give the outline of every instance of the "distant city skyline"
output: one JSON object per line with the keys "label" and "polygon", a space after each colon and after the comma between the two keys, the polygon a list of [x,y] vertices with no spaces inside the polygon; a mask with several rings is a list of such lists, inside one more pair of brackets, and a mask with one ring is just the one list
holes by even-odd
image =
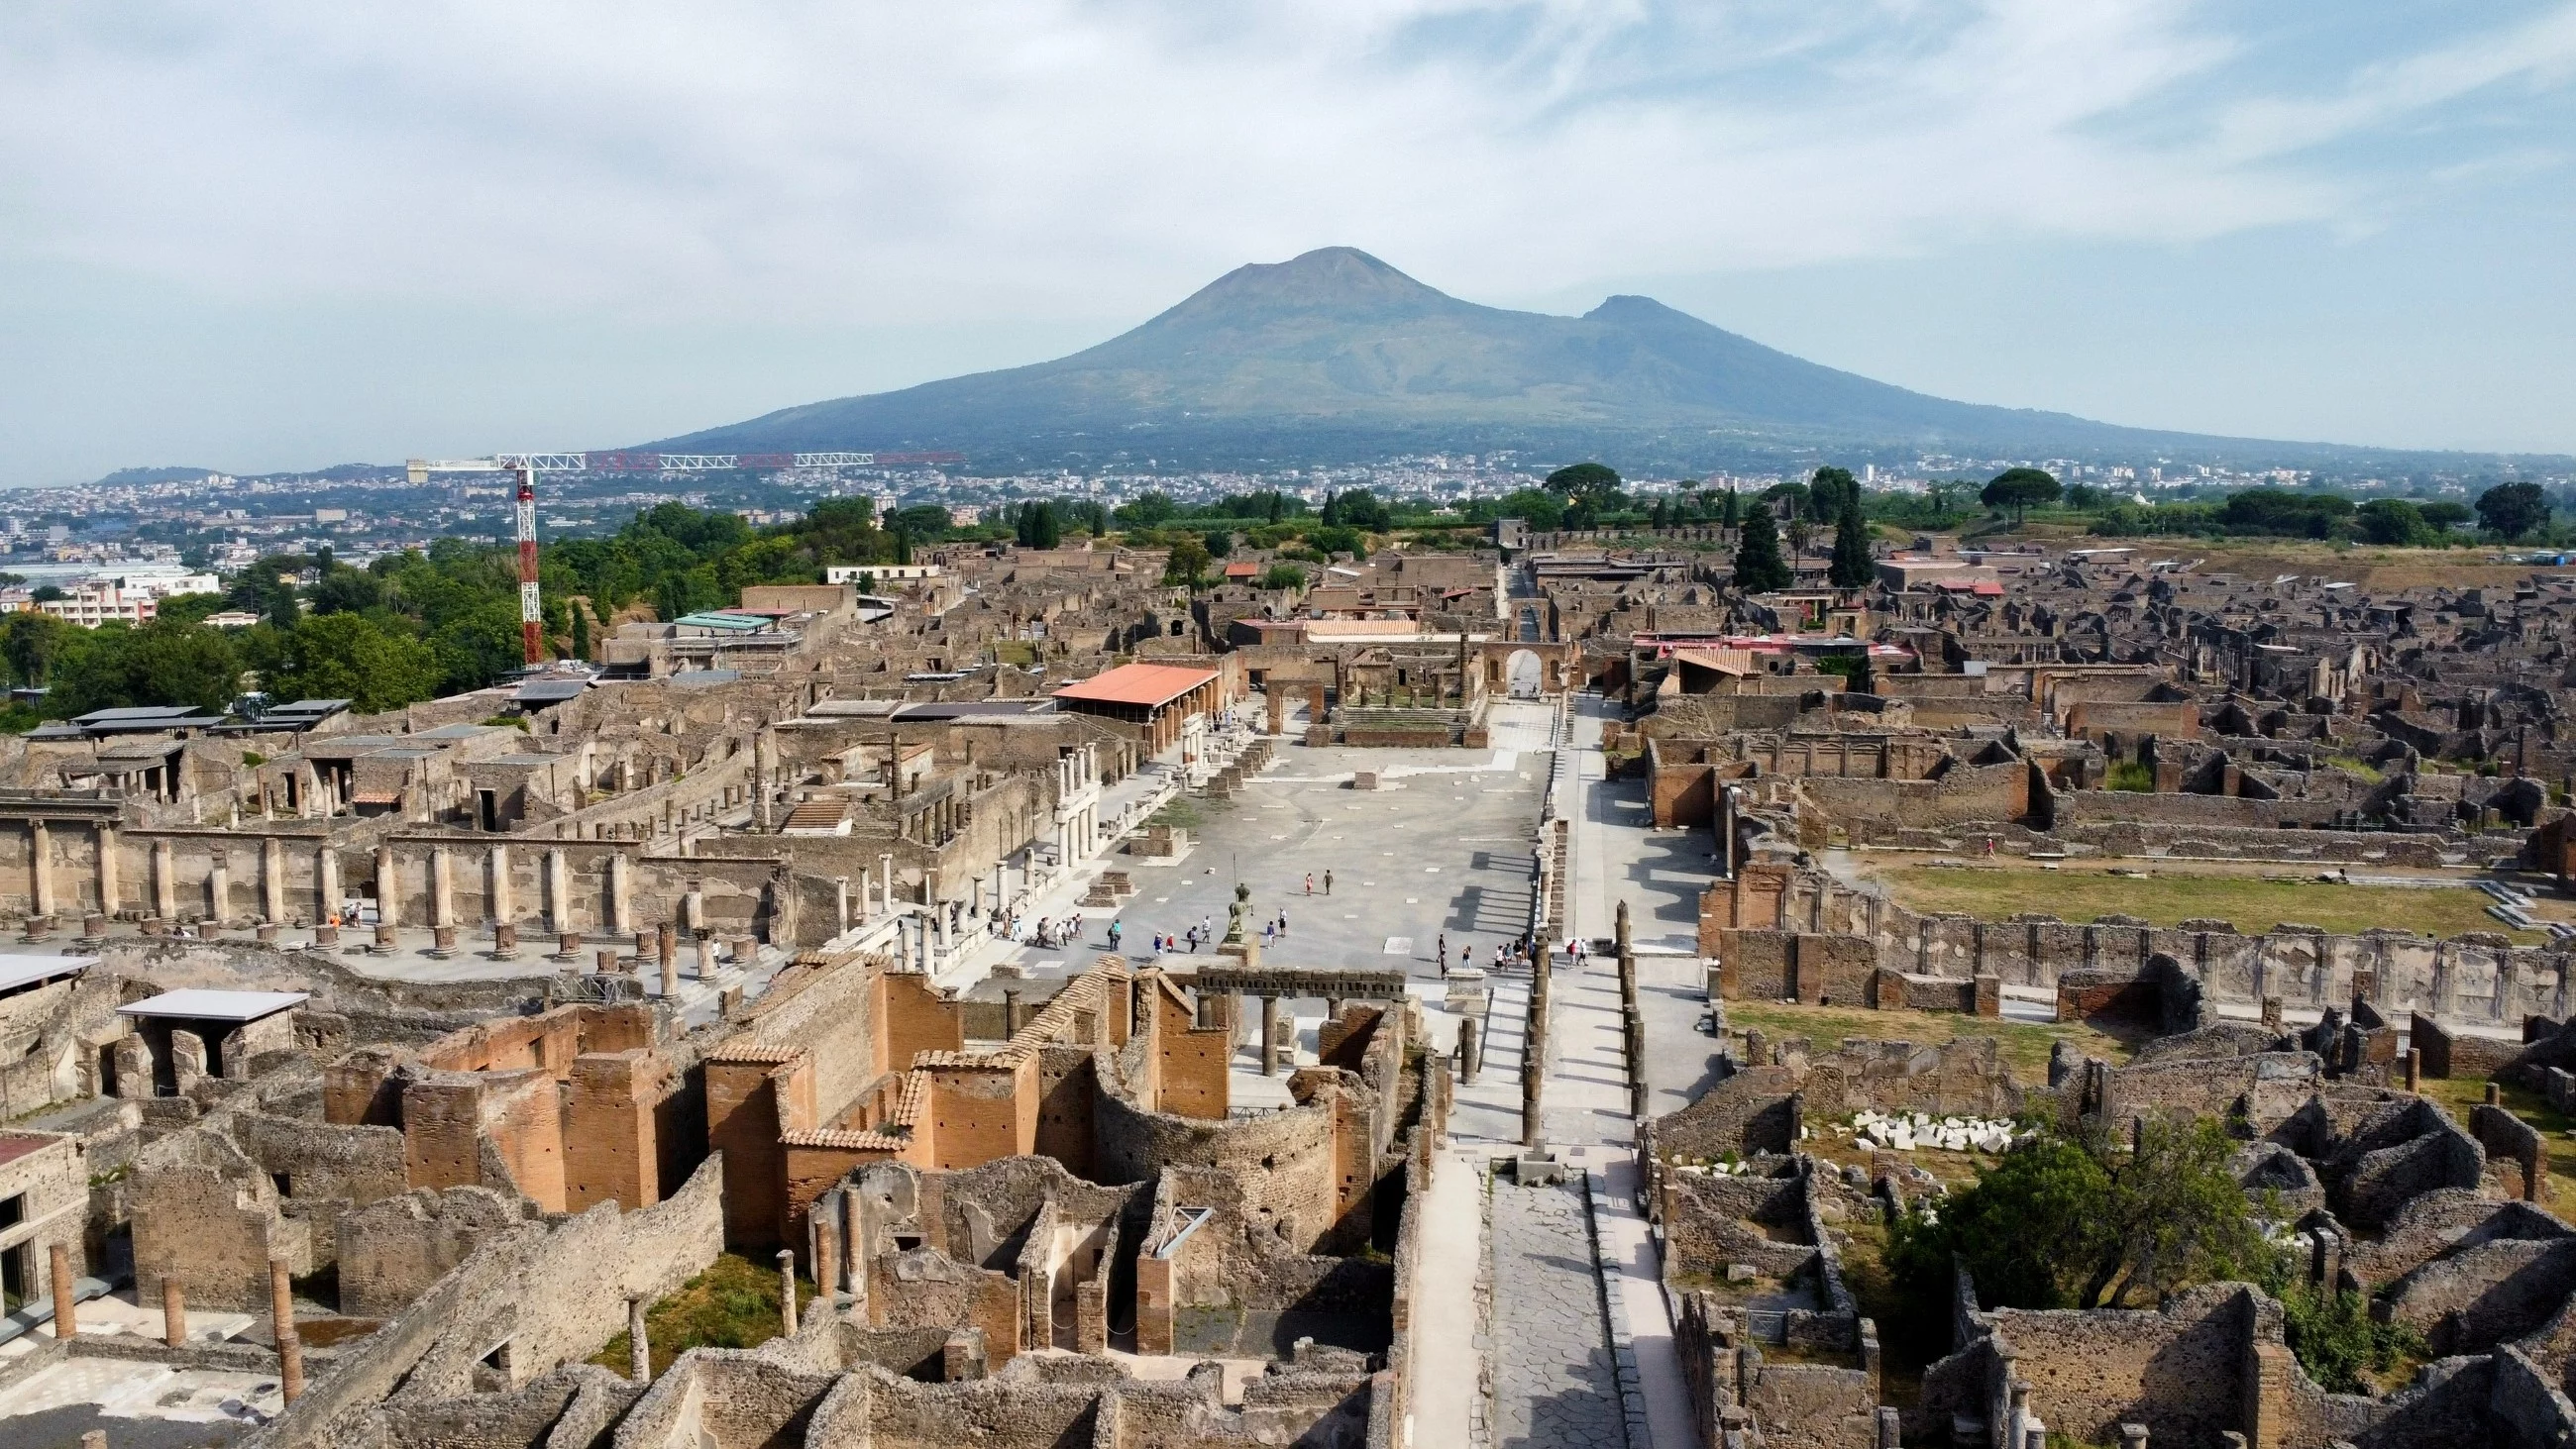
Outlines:
{"label": "distant city skyline", "polygon": [[808,402],[1053,357],[1126,329],[1234,265],[1348,243],[1471,301],[1563,313],[1639,292],[1798,356],[1939,396],[2199,432],[2421,448],[2576,452],[2576,185],[2576,5],[2377,3],[2251,15],[2204,5],[1551,6],[1421,2],[1222,13],[1174,4],[906,8],[615,6],[369,11],[252,3],[227,8],[23,6],[1,13],[0,484],[77,482],[125,465],[184,464],[247,472],[507,447],[611,447]]}

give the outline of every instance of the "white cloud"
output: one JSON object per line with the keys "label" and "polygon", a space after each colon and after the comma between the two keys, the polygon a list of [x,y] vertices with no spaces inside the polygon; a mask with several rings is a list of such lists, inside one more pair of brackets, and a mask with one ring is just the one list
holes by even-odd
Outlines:
{"label": "white cloud", "polygon": [[2233,45],[2191,6],[1895,0],[1854,8],[1353,3],[1251,10],[1153,3],[892,6],[460,3],[398,7],[248,4],[18,7],[0,20],[0,133],[11,203],[0,244],[170,279],[226,297],[421,298],[668,315],[887,322],[1130,312],[1234,262],[1349,241],[1468,294],[1525,295],[1585,276],[1718,271],[1891,254],[1997,234],[2206,236],[2287,221],[2340,219],[2355,195],[2339,178],[2272,163],[2291,151],[2545,63],[2576,29],[2566,10],[2507,35],[2383,66],[2331,101],[2245,101],[2215,121],[2216,141],[2141,143],[2104,124],[2227,62]]}
{"label": "white cloud", "polygon": [[[2298,226],[2321,252],[2411,218],[2529,202],[2561,168],[2576,3],[2512,0],[2461,18],[2370,0],[2311,22],[2194,0],[1621,0],[1322,0],[1290,7],[1137,0],[871,5],[789,0],[331,5],[270,0],[25,0],[0,8],[0,315],[19,331],[0,358],[0,462],[177,458],[389,456],[424,436],[489,448],[481,432],[630,440],[780,404],[1033,357],[1136,320],[1231,266],[1340,242],[1365,247],[1439,287],[1482,301],[1565,301],[1661,279],[1708,296],[1727,276],[1946,256],[2104,242],[2193,245]],[[206,378],[234,331],[267,327],[263,357],[372,344],[420,356],[296,375]],[[125,341],[148,306],[196,339],[185,363]],[[1814,317],[1809,339],[1875,330],[1859,307]],[[1993,400],[2047,402],[2059,375],[2044,372]],[[488,318],[494,366],[470,373],[473,343]],[[160,406],[118,401],[128,371]],[[2354,359],[2368,389],[2399,375]],[[65,403],[70,377],[112,380]]]}

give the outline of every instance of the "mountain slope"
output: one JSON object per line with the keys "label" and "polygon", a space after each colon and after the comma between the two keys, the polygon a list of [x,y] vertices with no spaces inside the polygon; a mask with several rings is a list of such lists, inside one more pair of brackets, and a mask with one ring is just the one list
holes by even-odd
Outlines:
{"label": "mountain slope", "polygon": [[1361,251],[1335,246],[1277,264],[1244,265],[1134,330],[1059,360],[792,408],[650,446],[696,450],[945,447],[1018,454],[1151,448],[1167,456],[1272,447],[1383,452],[1409,446],[1545,446],[1578,440],[1659,438],[1666,451],[1853,446],[2033,452],[2179,447],[2243,452],[2251,444],[2129,429],[2064,415],[1951,402],[1803,361],[1641,297],[1615,296],[1579,318],[1489,308],[1444,295]]}

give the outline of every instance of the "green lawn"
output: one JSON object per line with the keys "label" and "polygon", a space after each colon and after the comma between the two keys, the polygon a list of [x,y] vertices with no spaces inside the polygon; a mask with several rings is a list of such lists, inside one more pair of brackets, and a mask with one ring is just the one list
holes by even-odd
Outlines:
{"label": "green lawn", "polygon": [[[780,1335],[783,1329],[779,1272],[734,1254],[724,1254],[706,1270],[645,1310],[652,1374],[658,1379],[680,1353],[695,1347],[752,1348]],[[622,1330],[590,1361],[624,1375],[629,1369],[630,1338]],[[798,1279],[800,1314],[815,1294],[813,1283]]]}
{"label": "green lawn", "polygon": [[2314,925],[2337,934],[2355,934],[2383,926],[2443,937],[2479,930],[2504,933],[2522,944],[2545,944],[2544,933],[2513,931],[2484,911],[2491,898],[2467,886],[2433,888],[2377,887],[2159,869],[2142,878],[2071,866],[2052,871],[2022,866],[1943,868],[1907,866],[1878,874],[1898,903],[1921,912],[1962,912],[1993,922],[2017,913],[2047,913],[2078,924],[2109,913],[2136,916],[2165,927],[2193,918],[2226,919],[2248,935],[2288,922]]}

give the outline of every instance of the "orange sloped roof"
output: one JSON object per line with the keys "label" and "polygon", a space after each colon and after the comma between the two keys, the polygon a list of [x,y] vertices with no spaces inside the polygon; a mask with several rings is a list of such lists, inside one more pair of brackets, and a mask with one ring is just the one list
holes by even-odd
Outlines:
{"label": "orange sloped roof", "polygon": [[1054,698],[1157,707],[1217,678],[1216,671],[1182,666],[1130,663],[1054,691]]}

